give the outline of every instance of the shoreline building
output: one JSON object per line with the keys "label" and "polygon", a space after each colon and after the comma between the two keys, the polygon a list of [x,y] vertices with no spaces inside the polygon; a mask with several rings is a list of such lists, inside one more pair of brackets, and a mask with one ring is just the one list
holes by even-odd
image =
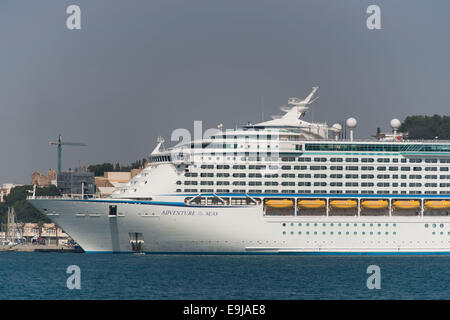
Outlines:
{"label": "shoreline building", "polygon": [[38,242],[49,245],[53,244],[56,245],[56,244],[63,245],[68,243],[70,239],[69,235],[65,233],[62,229],[58,227],[53,223],[45,223],[41,226],[37,223],[26,223],[22,225],[23,230],[22,234],[24,239],[26,243],[38,243]]}
{"label": "shoreline building", "polygon": [[57,183],[57,175],[55,170],[51,169],[49,169],[46,176],[38,171],[36,171],[32,174],[31,179],[31,184],[34,185],[41,187],[51,185],[56,185]]}
{"label": "shoreline building", "polygon": [[105,172],[103,177],[95,177],[95,184],[98,197],[107,197],[111,195],[115,191],[126,185],[127,183],[143,169],[133,169],[128,172]]}
{"label": "shoreline building", "polygon": [[83,167],[75,168],[75,170],[71,170],[57,174],[57,185],[63,195],[67,195],[69,196],[76,195],[80,196],[83,195],[91,197],[95,194],[95,180],[94,173],[89,171]]}

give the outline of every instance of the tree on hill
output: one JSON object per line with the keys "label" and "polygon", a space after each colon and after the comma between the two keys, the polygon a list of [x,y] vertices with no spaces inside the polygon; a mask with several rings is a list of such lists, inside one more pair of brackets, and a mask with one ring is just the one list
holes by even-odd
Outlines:
{"label": "tree on hill", "polygon": [[[104,174],[104,172],[108,172],[115,171],[114,167],[112,163],[104,163],[100,164],[92,165],[88,166],[88,170],[91,172],[93,172],[95,176],[103,176]],[[117,169],[117,166],[116,167]]]}
{"label": "tree on hill", "polygon": [[145,166],[147,159],[143,158],[142,160],[138,160],[126,166],[122,166],[118,163],[117,162],[114,166],[112,163],[105,163],[92,165],[88,166],[88,170],[92,173],[93,171],[95,176],[103,176],[105,172],[128,172],[132,170],[133,169],[137,169]]}
{"label": "tree on hill", "polygon": [[448,116],[432,115],[434,116],[420,116],[416,115],[406,117],[399,129],[400,132],[408,132],[408,139],[434,139],[437,137],[442,140],[450,139],[450,117]]}
{"label": "tree on hill", "polygon": [[[6,197],[5,202],[0,204],[0,220],[4,225],[7,221],[7,211],[8,207],[13,207],[18,221],[21,222],[40,222],[47,223],[51,222],[46,216],[42,214],[27,201],[26,200],[27,196],[30,196],[33,189],[33,185],[28,185],[24,186],[19,186],[12,188],[10,194]],[[41,187],[36,187],[36,196],[57,196],[61,195],[57,187],[53,185]]]}

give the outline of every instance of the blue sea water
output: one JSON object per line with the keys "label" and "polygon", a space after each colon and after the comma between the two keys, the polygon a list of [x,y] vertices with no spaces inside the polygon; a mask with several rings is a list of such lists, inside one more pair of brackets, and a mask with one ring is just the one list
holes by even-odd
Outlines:
{"label": "blue sea water", "polygon": [[[450,295],[450,256],[258,256],[236,255],[141,255],[54,253],[34,253],[0,252],[0,299],[284,299],[448,299]],[[69,290],[65,284],[70,275],[65,272],[69,265],[78,265],[81,270],[81,290]],[[378,265],[381,270],[381,289],[369,290],[366,285],[367,278],[371,275],[366,273],[369,265]]]}

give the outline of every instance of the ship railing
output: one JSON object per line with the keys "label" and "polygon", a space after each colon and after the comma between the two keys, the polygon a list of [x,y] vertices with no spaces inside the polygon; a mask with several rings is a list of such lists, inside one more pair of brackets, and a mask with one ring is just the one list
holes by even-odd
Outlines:
{"label": "ship railing", "polygon": [[[281,139],[278,141],[287,142],[296,142],[300,141],[305,142],[316,142],[314,141],[323,142],[333,142],[337,143],[342,142],[358,142],[383,143],[428,143],[433,144],[450,143],[450,140],[446,139],[413,139],[391,140],[384,140],[386,141],[376,139],[364,138],[354,138],[353,140],[349,138],[341,138],[338,140],[331,138],[312,139],[290,140],[285,140]],[[176,150],[181,149],[182,146],[174,146],[169,148],[164,152],[160,154],[170,155],[172,151]],[[220,142],[220,143],[228,141],[233,141],[235,140],[227,139],[210,140],[204,139],[206,140],[200,140],[205,143]],[[197,150],[204,150],[201,147]],[[190,148],[187,150],[196,150]],[[251,141],[256,141],[255,139]]]}
{"label": "ship railing", "polygon": [[[331,138],[326,138],[328,139],[314,140],[310,140],[313,141],[319,141],[324,142],[322,141],[333,142],[361,142],[382,143],[406,143],[410,142],[417,143],[428,143],[433,144],[450,143],[450,140],[428,139],[405,139],[398,141],[383,141],[375,139],[358,139],[356,138],[352,140],[348,138],[336,140]],[[308,142],[310,141],[306,140],[304,140]]]}
{"label": "ship railing", "polygon": [[201,194],[201,193],[191,197],[185,197],[185,203],[189,205],[206,205],[204,206],[213,205],[222,205],[226,206],[230,205],[233,206],[250,205],[252,206],[261,204],[262,200],[258,196],[257,198],[253,197],[246,193],[245,196],[226,196],[220,195],[220,196],[215,193],[209,194]]}
{"label": "ship railing", "polygon": [[87,199],[100,198],[100,196],[96,195],[84,195],[84,196],[76,194],[77,195],[71,195],[51,196],[27,196],[27,200],[35,200],[33,199],[40,200],[53,200],[72,199],[72,200]]}

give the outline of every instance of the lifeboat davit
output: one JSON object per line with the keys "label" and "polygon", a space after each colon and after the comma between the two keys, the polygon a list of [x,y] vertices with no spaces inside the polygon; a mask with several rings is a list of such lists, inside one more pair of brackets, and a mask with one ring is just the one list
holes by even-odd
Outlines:
{"label": "lifeboat davit", "polygon": [[420,201],[416,200],[399,200],[393,202],[393,206],[398,209],[415,209],[420,207]]}
{"label": "lifeboat davit", "polygon": [[431,201],[426,201],[424,205],[425,205],[426,209],[446,209],[450,207],[450,201],[444,200],[429,200]]}
{"label": "lifeboat davit", "polygon": [[347,209],[356,208],[357,206],[357,201],[355,200],[334,200],[330,201],[330,206],[334,208],[343,209]]}
{"label": "lifeboat davit", "polygon": [[326,204],[326,200],[316,199],[314,200],[299,200],[298,203],[298,207],[300,208],[311,209],[315,209],[324,208]]}
{"label": "lifeboat davit", "polygon": [[389,204],[387,200],[365,200],[361,202],[361,207],[363,207],[365,209],[383,209],[388,208]]}
{"label": "lifeboat davit", "polygon": [[293,206],[293,200],[285,199],[279,199],[277,200],[268,200],[265,202],[266,206],[273,208],[281,209],[288,208],[292,208]]}

